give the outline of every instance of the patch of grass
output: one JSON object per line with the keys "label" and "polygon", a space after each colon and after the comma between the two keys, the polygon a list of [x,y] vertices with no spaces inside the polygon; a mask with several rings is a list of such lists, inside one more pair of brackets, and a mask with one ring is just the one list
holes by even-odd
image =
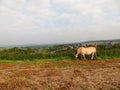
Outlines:
{"label": "patch of grass", "polygon": [[100,60],[107,60],[116,59],[120,59],[120,56],[112,56],[102,55],[104,56],[100,55],[102,56],[97,56],[97,59]]}
{"label": "patch of grass", "polygon": [[22,63],[26,62],[30,63],[37,62],[53,62],[65,60],[69,60],[71,59],[63,58],[58,58],[54,59],[41,59],[29,60],[0,60],[0,63]]}
{"label": "patch of grass", "polygon": [[0,63],[13,63],[24,62],[23,60],[0,60]]}
{"label": "patch of grass", "polygon": [[[59,57],[51,59],[34,59],[30,60],[32,59],[20,60],[0,60],[0,63],[22,63],[26,62],[30,63],[39,62],[50,62],[63,61],[63,60],[72,61],[76,59],[72,58],[68,57],[69,56],[64,57],[60,56],[62,57]],[[120,59],[120,56],[112,56],[102,55],[104,56],[100,55],[102,56],[97,56],[97,59],[100,60],[107,60],[116,59]],[[87,56],[87,59],[90,60],[90,56]],[[78,60],[81,60],[79,57]]]}

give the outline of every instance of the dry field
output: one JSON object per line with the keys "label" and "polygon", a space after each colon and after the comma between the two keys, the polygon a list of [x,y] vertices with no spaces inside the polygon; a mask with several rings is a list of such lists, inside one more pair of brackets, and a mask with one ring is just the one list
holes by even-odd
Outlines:
{"label": "dry field", "polygon": [[22,63],[0,63],[0,90],[120,90],[120,60],[77,60],[70,61],[62,60],[64,61],[48,62],[36,62],[30,63],[26,62]]}

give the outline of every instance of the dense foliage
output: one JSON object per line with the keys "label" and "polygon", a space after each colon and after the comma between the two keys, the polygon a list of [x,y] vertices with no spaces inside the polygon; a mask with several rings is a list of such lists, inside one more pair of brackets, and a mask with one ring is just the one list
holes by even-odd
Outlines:
{"label": "dense foliage", "polygon": [[120,58],[120,44],[116,44],[114,45],[99,45],[99,47],[97,49],[97,55],[98,59],[109,59]]}
{"label": "dense foliage", "polygon": [[[0,59],[3,60],[28,60],[43,59],[55,59],[59,60],[64,59],[69,59],[74,60],[74,54],[76,50],[77,49],[73,47],[72,49],[70,46],[58,45],[59,46],[43,47],[39,47],[41,48],[36,47],[32,48],[17,48],[17,47],[6,49],[8,48],[0,50]],[[120,58],[120,44],[117,44],[113,45],[98,45],[97,48],[97,58],[100,59],[105,59]],[[80,57],[79,58],[80,60]]]}

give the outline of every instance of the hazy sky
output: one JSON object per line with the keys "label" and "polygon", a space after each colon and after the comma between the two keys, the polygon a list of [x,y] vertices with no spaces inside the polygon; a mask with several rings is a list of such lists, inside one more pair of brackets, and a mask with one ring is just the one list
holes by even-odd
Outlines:
{"label": "hazy sky", "polygon": [[120,0],[0,0],[0,45],[8,45],[29,44],[44,44],[49,43],[47,44],[56,43],[61,43],[66,42],[64,43],[73,42],[79,42],[89,40],[113,39],[120,38]]}

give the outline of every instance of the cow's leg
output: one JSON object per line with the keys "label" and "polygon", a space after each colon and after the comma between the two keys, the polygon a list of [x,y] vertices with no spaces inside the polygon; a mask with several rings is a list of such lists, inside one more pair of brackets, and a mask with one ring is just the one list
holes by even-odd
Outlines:
{"label": "cow's leg", "polygon": [[86,59],[85,54],[83,54],[83,57],[85,61]]}
{"label": "cow's leg", "polygon": [[79,55],[81,56],[81,61],[83,59],[83,55]]}
{"label": "cow's leg", "polygon": [[93,52],[91,58],[93,61],[94,55],[94,53]]}

